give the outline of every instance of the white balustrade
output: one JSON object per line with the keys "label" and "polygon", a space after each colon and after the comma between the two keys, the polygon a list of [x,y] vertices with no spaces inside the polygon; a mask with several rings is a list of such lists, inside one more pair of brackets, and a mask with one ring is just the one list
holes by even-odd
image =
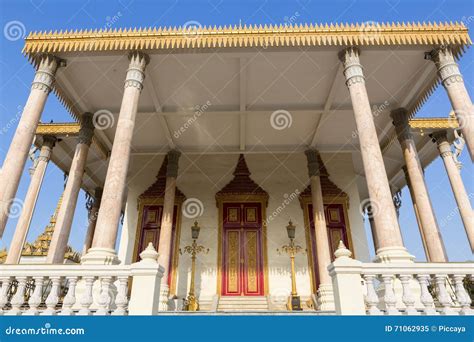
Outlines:
{"label": "white balustrade", "polygon": [[[163,269],[157,262],[158,254],[150,244],[140,262],[129,265],[72,265],[68,264],[56,265],[46,264],[33,267],[24,264],[14,265],[0,265],[0,315],[125,315],[156,314],[158,303],[151,303],[149,298],[159,298],[160,285]],[[139,289],[132,290],[132,294],[129,299],[128,284],[130,280],[135,284],[141,284]],[[94,295],[94,285],[100,285],[99,293]],[[130,303],[134,308],[129,310]]]}
{"label": "white balustrade", "polygon": [[[333,284],[337,314],[360,314],[364,312],[369,315],[398,315],[402,314],[407,315],[473,315],[471,299],[465,287],[464,280],[468,279],[472,282],[474,271],[474,263],[470,262],[462,263],[365,263],[352,259],[344,245],[340,244],[334,261],[328,268]],[[363,303],[364,307],[356,303]]]}

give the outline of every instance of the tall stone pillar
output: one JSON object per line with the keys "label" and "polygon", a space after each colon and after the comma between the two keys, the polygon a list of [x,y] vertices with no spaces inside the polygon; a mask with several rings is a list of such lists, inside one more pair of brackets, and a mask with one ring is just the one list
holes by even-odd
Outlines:
{"label": "tall stone pillar", "polygon": [[400,143],[407,170],[413,195],[412,200],[416,205],[421,225],[422,235],[425,239],[428,261],[433,262],[447,262],[448,260],[443,242],[426,185],[421,164],[418,155],[415,143],[408,124],[409,115],[405,108],[399,108],[391,112],[391,116],[396,130],[399,143]]}
{"label": "tall stone pillar", "polygon": [[89,149],[92,140],[94,129],[92,113],[83,113],[81,121],[81,126],[75,151],[64,192],[61,206],[58,214],[54,231],[46,260],[47,263],[58,264],[63,263],[75,211],[78,197],[82,182]]}
{"label": "tall stone pillar", "polygon": [[426,245],[426,238],[424,235],[424,231],[421,224],[418,206],[417,206],[416,202],[416,198],[411,185],[407,167],[406,166],[402,166],[402,168],[408,189],[409,189],[410,196],[412,200],[415,216],[420,233],[427,260],[428,261],[430,260],[429,253],[428,249]]}
{"label": "tall stone pillar", "polygon": [[474,161],[474,108],[470,97],[468,93],[458,66],[454,58],[451,48],[448,46],[444,46],[434,50],[429,54],[436,65],[440,79],[446,91],[451,103],[460,127],[462,133],[465,139],[469,152],[472,161]]}
{"label": "tall stone pillar", "polygon": [[91,205],[88,209],[88,226],[84,243],[82,256],[86,254],[89,248],[91,248],[95,230],[100,203],[102,195],[102,189],[96,187],[93,201]]}
{"label": "tall stone pillar", "polygon": [[115,250],[115,245],[117,236],[118,228],[126,185],[126,178],[128,170],[130,158],[131,144],[137,111],[138,102],[143,85],[145,68],[150,58],[146,54],[135,51],[129,55],[130,62],[124,86],[124,91],[115,135],[107,173],[93,241],[92,247],[82,259],[82,263],[97,264],[113,264],[119,262]]}
{"label": "tall stone pillar", "polygon": [[181,153],[175,150],[170,150],[167,155],[167,162],[166,185],[164,197],[163,213],[162,216],[158,250],[159,256],[158,263],[164,267],[164,272],[161,281],[161,289],[159,311],[168,311],[168,299],[169,293],[168,278],[170,273],[169,266],[171,258],[172,242],[172,229],[174,206],[175,200],[176,180],[178,172],[178,165],[180,154]]}
{"label": "tall stone pillar", "polygon": [[365,85],[365,79],[359,58],[360,52],[356,47],[350,47],[343,50],[339,55],[344,67],[344,74],[351,98],[359,139],[364,170],[371,204],[373,208],[373,215],[376,228],[379,248],[376,252],[378,261],[386,262],[397,261],[413,261],[413,256],[409,254],[404,246],[393,201],[385,168],[369,101]]}
{"label": "tall stone pillar", "polygon": [[17,264],[19,263],[22,251],[28,232],[44,177],[52,152],[52,151],[57,139],[53,136],[44,136],[40,154],[36,162],[24,203],[10,246],[5,263],[8,264]]}
{"label": "tall stone pillar", "polygon": [[474,217],[468,194],[467,193],[458,168],[454,160],[450,145],[447,139],[446,131],[437,131],[432,134],[433,139],[437,144],[438,149],[444,163],[448,176],[458,207],[466,232],[472,250],[474,251]]}
{"label": "tall stone pillar", "polygon": [[2,177],[0,177],[0,238],[2,237],[9,215],[9,210],[18,188],[20,180],[37,127],[47,99],[48,95],[52,89],[55,78],[56,71],[60,63],[58,59],[51,55],[43,55],[38,58],[37,69],[32,85],[30,93],[8,151],[2,167]]}
{"label": "tall stone pillar", "polygon": [[328,272],[327,268],[331,263],[331,257],[328,232],[326,224],[324,209],[323,198],[320,179],[322,167],[318,161],[318,153],[314,149],[305,151],[308,163],[308,173],[310,181],[312,200],[314,228],[315,230],[316,252],[319,278],[320,282],[317,292],[319,310],[334,310],[334,299],[332,285],[332,280]]}
{"label": "tall stone pillar", "polygon": [[370,203],[371,202],[368,202],[363,209],[366,214],[368,218],[373,240],[375,252],[379,249],[378,243],[377,232],[373,216],[373,209]]}

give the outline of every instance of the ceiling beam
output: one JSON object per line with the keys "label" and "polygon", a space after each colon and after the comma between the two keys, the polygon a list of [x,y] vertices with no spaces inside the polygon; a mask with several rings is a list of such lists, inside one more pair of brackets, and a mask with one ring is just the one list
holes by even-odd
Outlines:
{"label": "ceiling beam", "polygon": [[[152,77],[146,71],[145,80],[145,88],[148,92],[152,100],[156,113],[162,113],[162,106],[158,98],[156,89],[155,84]],[[176,146],[172,138],[171,132],[167,121],[165,117],[160,115],[158,118],[159,122],[164,133],[169,147],[170,149],[174,149]]]}
{"label": "ceiling beam", "polygon": [[[303,153],[307,148],[303,145],[297,147],[293,146],[267,146],[264,147],[260,146],[247,146],[248,150],[244,153],[249,154],[266,154],[270,153],[275,154],[284,154]],[[203,154],[207,155],[226,154],[238,154],[242,153],[239,147],[225,147],[220,146],[219,148],[214,150],[204,146],[201,149],[193,147],[186,147],[180,148],[180,153],[192,155],[199,155]],[[317,145],[318,151],[322,153],[350,153],[358,151],[358,146],[348,145],[341,149],[341,145]],[[145,150],[132,151],[132,156],[150,156],[165,155],[167,151]]]}
{"label": "ceiling beam", "polygon": [[[77,93],[69,80],[65,77],[57,77],[56,81],[61,88],[65,90],[68,94],[70,99],[75,99],[75,104],[80,108],[78,108],[81,112],[81,114],[85,112],[91,111],[82,99]],[[112,148],[112,143],[102,130],[98,130],[94,130],[94,135],[98,137],[99,143],[106,146],[110,152]]]}
{"label": "ceiling beam", "polygon": [[[410,112],[412,107],[418,99],[417,94],[420,94],[422,91],[422,87],[432,83],[428,78],[438,77],[434,71],[434,63],[427,63],[423,69],[421,73],[420,77],[417,78],[412,87],[410,87],[403,100],[398,107],[405,108]],[[386,136],[387,138],[380,143],[382,152],[383,155],[395,140],[396,136],[395,129],[392,123],[391,119],[380,135],[382,137]]]}
{"label": "ceiling beam", "polygon": [[319,128],[321,123],[326,117],[329,113],[338,89],[339,89],[341,82],[342,77],[338,77],[342,72],[343,68],[343,64],[339,63],[333,79],[332,85],[326,98],[325,104],[322,112],[317,121],[311,144],[312,147],[315,147]]}

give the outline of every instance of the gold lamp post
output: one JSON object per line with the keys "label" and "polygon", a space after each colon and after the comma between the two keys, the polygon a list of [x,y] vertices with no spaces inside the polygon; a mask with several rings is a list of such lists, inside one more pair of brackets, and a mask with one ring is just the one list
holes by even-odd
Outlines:
{"label": "gold lamp post", "polygon": [[296,227],[293,224],[290,219],[288,226],[286,227],[287,231],[288,237],[290,241],[289,245],[285,245],[280,248],[282,249],[276,249],[279,254],[285,253],[290,256],[291,268],[291,278],[292,288],[291,295],[289,298],[287,306],[288,310],[295,311],[300,311],[302,310],[300,298],[297,293],[296,283],[295,266],[295,255],[300,252],[304,252],[302,247],[294,243]]}
{"label": "gold lamp post", "polygon": [[[196,220],[191,228],[192,236],[193,241],[192,244],[184,247],[184,253],[187,253],[191,255],[192,264],[191,275],[191,281],[190,286],[189,293],[187,297],[185,307],[185,311],[199,311],[199,304],[197,299],[195,296],[195,267],[196,255],[200,253],[207,253],[210,251],[201,245],[197,245],[196,241],[199,236],[200,228]],[[181,248],[179,253],[182,254]]]}

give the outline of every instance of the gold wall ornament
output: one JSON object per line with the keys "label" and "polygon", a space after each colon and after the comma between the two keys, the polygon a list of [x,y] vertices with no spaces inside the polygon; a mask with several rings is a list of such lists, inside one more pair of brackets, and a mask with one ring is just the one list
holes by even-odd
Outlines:
{"label": "gold wall ornament", "polygon": [[191,255],[192,264],[191,273],[191,279],[189,292],[185,302],[184,311],[199,311],[199,303],[196,297],[195,292],[195,271],[196,267],[195,263],[197,254],[203,253],[207,254],[209,252],[209,248],[206,249],[204,246],[197,244],[197,240],[199,235],[200,228],[196,220],[191,228],[193,241],[192,244],[184,247],[183,251],[179,249],[180,254],[186,253]]}
{"label": "gold wall ornament", "polygon": [[286,227],[288,235],[290,242],[288,245],[283,245],[281,248],[277,249],[278,254],[286,253],[290,257],[291,273],[291,281],[292,287],[291,294],[288,299],[287,309],[291,311],[302,311],[301,302],[300,298],[297,293],[296,281],[295,262],[295,255],[301,252],[307,252],[300,245],[296,245],[294,241],[295,237],[295,232],[296,228],[290,219],[288,226]]}

